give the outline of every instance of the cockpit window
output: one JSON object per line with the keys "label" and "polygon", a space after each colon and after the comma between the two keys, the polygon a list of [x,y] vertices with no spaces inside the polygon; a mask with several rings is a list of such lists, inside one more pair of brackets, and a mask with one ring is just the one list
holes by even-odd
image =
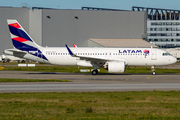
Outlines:
{"label": "cockpit window", "polygon": [[168,53],[164,53],[161,55],[166,56],[171,55]]}

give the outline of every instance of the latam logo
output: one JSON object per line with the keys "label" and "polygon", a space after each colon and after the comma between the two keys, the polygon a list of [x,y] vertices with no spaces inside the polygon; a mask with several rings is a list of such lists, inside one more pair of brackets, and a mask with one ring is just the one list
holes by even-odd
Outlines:
{"label": "latam logo", "polygon": [[142,52],[142,50],[122,50],[124,51],[119,50],[119,53],[140,53],[144,53],[145,55],[145,59],[146,57],[149,53],[149,50],[145,50],[147,49],[143,50],[144,51]]}
{"label": "latam logo", "polygon": [[122,50],[124,51],[119,50],[119,53],[142,53],[142,51],[140,50]]}
{"label": "latam logo", "polygon": [[145,55],[145,59],[146,57],[149,53],[149,50],[146,50],[146,48],[143,52]]}

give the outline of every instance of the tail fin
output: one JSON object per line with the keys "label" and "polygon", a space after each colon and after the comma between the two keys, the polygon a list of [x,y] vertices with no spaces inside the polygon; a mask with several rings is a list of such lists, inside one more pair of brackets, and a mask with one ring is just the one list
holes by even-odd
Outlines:
{"label": "tail fin", "polygon": [[14,47],[17,49],[24,51],[37,51],[39,46],[33,41],[33,40],[27,33],[23,28],[18,22],[17,20],[7,20],[9,28],[12,41]]}

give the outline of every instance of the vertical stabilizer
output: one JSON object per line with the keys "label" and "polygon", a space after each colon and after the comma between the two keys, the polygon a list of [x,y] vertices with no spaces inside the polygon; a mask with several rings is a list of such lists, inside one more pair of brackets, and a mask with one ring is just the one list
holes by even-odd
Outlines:
{"label": "vertical stabilizer", "polygon": [[12,41],[14,47],[17,49],[24,51],[38,51],[38,47],[39,47],[34,41],[23,28],[18,22],[17,20],[7,20],[7,21],[9,28]]}

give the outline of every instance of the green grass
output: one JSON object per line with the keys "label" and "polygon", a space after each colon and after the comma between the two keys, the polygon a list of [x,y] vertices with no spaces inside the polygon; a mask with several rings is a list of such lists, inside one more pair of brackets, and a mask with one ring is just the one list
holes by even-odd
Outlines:
{"label": "green grass", "polygon": [[[61,66],[43,66],[29,67],[25,67],[9,66],[4,66],[4,69],[2,70],[11,71],[36,71],[53,72],[64,72],[79,73],[80,71],[80,69],[92,69],[94,68],[81,67],[77,67]],[[136,74],[140,73],[144,73],[142,74],[146,73],[150,74],[151,72],[151,68],[149,67],[127,67],[125,73],[132,73],[130,74],[134,73]],[[158,73],[180,73],[180,69],[167,69],[155,68],[157,74]],[[107,70],[106,70],[102,68],[100,68],[100,72],[103,73],[107,73]]]}
{"label": "green grass", "polygon": [[48,119],[77,120],[75,119],[82,120],[112,120],[110,119],[117,120],[150,120],[154,119],[165,120],[175,119],[176,120],[180,119],[180,91],[170,91],[166,92],[153,90],[155,91],[149,92],[103,92],[81,93],[4,93],[0,94],[0,119]]}
{"label": "green grass", "polygon": [[21,79],[7,78],[0,78],[0,82],[73,82],[69,80],[52,79]]}
{"label": "green grass", "polygon": [[[150,74],[151,72],[151,68],[149,67],[127,67],[125,73],[146,73]],[[155,68],[156,73],[180,73],[180,69],[169,69]]]}

